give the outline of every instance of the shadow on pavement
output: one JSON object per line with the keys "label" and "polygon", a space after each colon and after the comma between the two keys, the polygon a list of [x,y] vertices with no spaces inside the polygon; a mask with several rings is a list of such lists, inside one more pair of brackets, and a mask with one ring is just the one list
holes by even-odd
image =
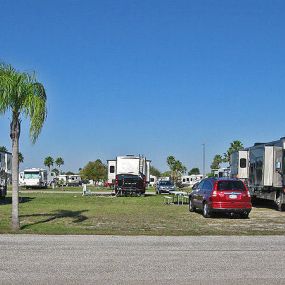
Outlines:
{"label": "shadow on pavement", "polygon": [[64,210],[59,210],[49,214],[39,214],[23,215],[19,216],[22,218],[33,217],[46,217],[45,219],[32,223],[25,225],[22,226],[21,229],[24,229],[34,225],[45,223],[52,221],[56,219],[67,218],[73,218],[73,223],[79,223],[84,221],[88,219],[85,215],[82,215],[83,212],[87,212],[87,210],[78,211]]}
{"label": "shadow on pavement", "polygon": [[253,199],[252,198],[252,203],[253,207],[258,208],[264,208],[276,210],[276,203],[275,205],[274,201],[264,199],[260,199],[257,198]]}

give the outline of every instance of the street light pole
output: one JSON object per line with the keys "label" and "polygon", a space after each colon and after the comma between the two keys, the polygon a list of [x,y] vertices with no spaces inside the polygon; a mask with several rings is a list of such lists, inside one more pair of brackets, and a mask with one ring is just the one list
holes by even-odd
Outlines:
{"label": "street light pole", "polygon": [[205,144],[202,144],[203,148],[203,178],[205,178]]}

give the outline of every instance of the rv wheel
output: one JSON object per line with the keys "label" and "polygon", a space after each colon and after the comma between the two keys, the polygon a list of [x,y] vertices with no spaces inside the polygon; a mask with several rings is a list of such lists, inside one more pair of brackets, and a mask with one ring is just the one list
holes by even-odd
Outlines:
{"label": "rv wheel", "polygon": [[281,197],[280,196],[276,199],[275,203],[276,202],[277,207],[278,211],[284,211],[284,204],[281,203]]}

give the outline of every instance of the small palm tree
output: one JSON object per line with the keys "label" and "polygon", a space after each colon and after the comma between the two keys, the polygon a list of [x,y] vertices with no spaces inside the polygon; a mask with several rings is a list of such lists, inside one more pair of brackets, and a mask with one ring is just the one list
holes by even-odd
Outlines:
{"label": "small palm tree", "polygon": [[64,165],[64,160],[60,157],[59,157],[55,160],[55,164],[59,167],[60,170],[61,165]]}
{"label": "small palm tree", "polygon": [[7,148],[4,146],[0,146],[0,151],[3,152],[8,152]]}
{"label": "small palm tree", "polygon": [[54,159],[50,156],[49,156],[45,158],[44,161],[44,165],[48,167],[49,169],[49,173],[50,171],[51,165],[52,167],[54,163]]}
{"label": "small palm tree", "polygon": [[19,163],[23,163],[24,161],[24,157],[20,151],[18,154]]}
{"label": "small palm tree", "polygon": [[46,105],[46,95],[44,87],[41,83],[37,82],[34,74],[24,73],[17,71],[10,65],[1,62],[0,67],[0,114],[4,114],[9,111],[11,111],[10,135],[12,142],[12,226],[13,230],[17,230],[20,228],[19,215],[19,181],[18,183],[19,175],[19,140],[21,128],[21,117],[23,116],[30,119],[30,138],[34,144],[39,135],[46,117],[47,112]]}

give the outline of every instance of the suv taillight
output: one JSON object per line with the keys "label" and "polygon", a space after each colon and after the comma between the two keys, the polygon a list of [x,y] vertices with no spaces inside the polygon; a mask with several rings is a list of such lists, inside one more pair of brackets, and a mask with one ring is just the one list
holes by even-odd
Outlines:
{"label": "suv taillight", "polygon": [[218,185],[216,181],[214,184],[213,192],[212,193],[212,197],[217,197],[218,193],[217,192],[217,185]]}
{"label": "suv taillight", "polygon": [[116,186],[118,186],[118,176],[116,174],[115,185]]}

